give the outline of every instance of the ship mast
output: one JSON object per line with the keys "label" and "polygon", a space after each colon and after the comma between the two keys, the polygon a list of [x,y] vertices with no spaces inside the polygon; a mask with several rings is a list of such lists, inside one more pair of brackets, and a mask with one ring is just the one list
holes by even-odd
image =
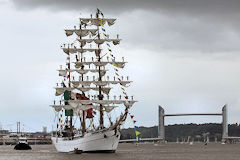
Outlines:
{"label": "ship mast", "polygon": [[[100,119],[99,121],[100,125],[100,129],[103,129],[104,128],[104,124],[103,117],[104,116],[103,113],[103,108],[101,103],[100,105],[100,110],[99,108],[100,112]],[[103,91],[101,91],[101,87],[99,84],[99,94],[98,96],[99,100],[103,100],[103,96],[101,92]],[[97,55],[98,57],[98,62],[101,62],[100,48],[100,44],[98,44],[98,49],[99,51]],[[101,72],[101,66],[99,66],[98,71],[99,77],[98,81],[102,82],[100,81],[102,81]],[[97,26],[98,35],[98,39],[100,39],[100,37],[99,26]],[[96,18],[99,18],[99,13],[96,13]]]}
{"label": "ship mast", "polygon": [[[86,129],[85,122],[85,112],[86,111],[82,110],[82,134],[84,134]],[[83,57],[83,53],[81,53],[80,61],[83,62],[83,59],[82,61]],[[82,25],[80,20],[80,31],[82,29]],[[81,97],[85,96],[84,92],[82,90],[82,94]],[[83,82],[83,74],[81,74],[81,79]],[[79,38],[82,39],[82,37],[80,34]],[[82,43],[80,47],[81,47],[82,50]],[[82,87],[84,87],[83,84]]]}
{"label": "ship mast", "polygon": [[[74,135],[72,134],[73,132],[72,119],[73,114],[73,110],[71,108],[70,111],[70,136]],[[70,68],[71,70],[70,64],[71,60],[70,62],[70,55],[67,57],[69,57],[68,60],[69,60],[68,64],[69,74],[69,88],[71,88],[71,79]],[[67,91],[69,92],[69,96],[71,100],[71,91]]]}

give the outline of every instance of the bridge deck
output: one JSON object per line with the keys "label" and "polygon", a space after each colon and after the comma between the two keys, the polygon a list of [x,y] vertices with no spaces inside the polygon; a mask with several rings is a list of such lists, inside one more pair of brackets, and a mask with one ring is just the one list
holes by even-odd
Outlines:
{"label": "bridge deck", "polygon": [[222,116],[222,113],[184,113],[182,114],[164,114],[164,116]]}

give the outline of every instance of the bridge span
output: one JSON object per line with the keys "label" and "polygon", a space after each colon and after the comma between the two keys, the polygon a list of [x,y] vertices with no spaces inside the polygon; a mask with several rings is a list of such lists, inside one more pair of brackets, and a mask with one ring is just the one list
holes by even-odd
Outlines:
{"label": "bridge span", "polygon": [[164,140],[165,140],[165,129],[164,127],[165,117],[178,116],[222,116],[222,137],[223,139],[228,138],[228,131],[227,114],[227,105],[225,104],[222,108],[222,112],[220,113],[188,113],[172,114],[165,114],[165,113],[164,109],[160,106],[159,107],[159,115],[158,132],[158,137]]}
{"label": "bridge span", "polygon": [[183,113],[181,114],[165,114],[162,116],[222,116],[222,113]]}

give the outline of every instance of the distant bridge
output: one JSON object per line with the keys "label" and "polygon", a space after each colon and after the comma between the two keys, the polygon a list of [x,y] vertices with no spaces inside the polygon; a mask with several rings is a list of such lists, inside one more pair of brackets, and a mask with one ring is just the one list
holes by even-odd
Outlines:
{"label": "distant bridge", "polygon": [[[170,116],[222,116],[222,128],[223,126],[222,134],[222,138],[229,139],[231,139],[231,137],[228,137],[228,131],[227,114],[227,105],[224,105],[222,108],[222,112],[220,113],[189,113],[173,114],[165,114],[164,110],[160,105],[159,108],[159,116],[158,133],[158,137],[162,139],[163,140],[165,140],[165,133],[164,122],[165,117]],[[240,137],[232,137],[232,139],[234,138],[238,139]]]}
{"label": "distant bridge", "polygon": [[164,116],[204,116],[202,115],[209,116],[222,116],[222,113],[191,113],[187,114],[164,114]]}

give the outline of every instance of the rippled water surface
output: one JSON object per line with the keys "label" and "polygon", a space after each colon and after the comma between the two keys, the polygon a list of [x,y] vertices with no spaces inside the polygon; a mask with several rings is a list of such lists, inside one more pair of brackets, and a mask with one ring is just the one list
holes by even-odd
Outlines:
{"label": "rippled water surface", "polygon": [[148,144],[141,144],[137,146],[133,144],[120,144],[116,153],[85,153],[81,154],[65,153],[58,153],[52,145],[40,145],[32,146],[33,149],[29,151],[19,151],[13,150],[14,146],[0,146],[0,160],[112,160],[116,159],[121,160],[153,160],[157,159],[164,160],[240,160],[240,144],[224,144],[226,145],[212,143],[205,145],[201,143],[196,143],[192,145],[186,144],[182,144],[171,143],[167,144],[162,144],[158,145]]}

